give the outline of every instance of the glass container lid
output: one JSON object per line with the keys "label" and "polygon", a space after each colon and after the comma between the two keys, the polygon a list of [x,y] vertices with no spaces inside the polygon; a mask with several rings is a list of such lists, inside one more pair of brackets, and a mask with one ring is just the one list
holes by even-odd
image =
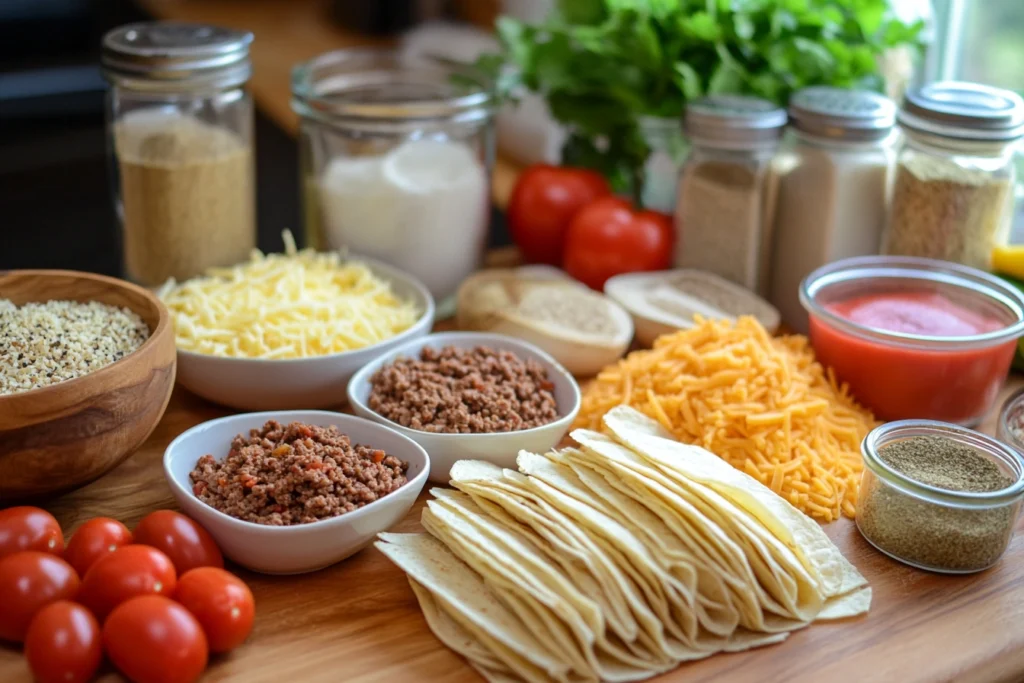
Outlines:
{"label": "glass container lid", "polygon": [[770,102],[761,98],[735,95],[715,95],[699,99],[687,105],[683,123],[685,133],[696,141],[720,148],[738,150],[760,148],[777,144],[787,120],[786,111]]}
{"label": "glass container lid", "polygon": [[1014,92],[985,85],[964,82],[945,81],[928,84],[907,93],[901,110],[898,115],[899,124],[911,130],[954,139],[999,142],[1011,142],[1024,135],[1024,100]]}
{"label": "glass container lid", "polygon": [[889,99],[875,92],[843,89],[824,86],[816,86],[803,89],[794,94],[790,101],[789,114],[794,126],[798,130],[815,136],[835,139],[872,141],[884,138],[889,135],[895,123],[896,105]]}
{"label": "glass container lid", "polygon": [[149,22],[126,25],[112,30],[105,35],[102,42],[102,65],[110,80],[128,79],[172,82],[207,82],[220,88],[243,84],[250,77],[249,47],[253,39],[252,33],[205,25],[175,22]]}

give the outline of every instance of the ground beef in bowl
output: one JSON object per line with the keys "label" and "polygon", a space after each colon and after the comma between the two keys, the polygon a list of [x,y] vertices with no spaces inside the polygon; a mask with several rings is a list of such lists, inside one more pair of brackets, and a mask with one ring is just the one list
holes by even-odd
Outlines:
{"label": "ground beef in bowl", "polygon": [[219,461],[209,454],[200,457],[190,477],[195,495],[205,503],[237,519],[267,525],[282,526],[308,523],[330,518],[355,510],[394,491],[407,482],[406,474],[408,464],[381,450],[354,444],[334,426],[324,427],[293,422],[285,427],[271,419],[259,430],[251,430],[248,437],[239,434],[233,439],[227,457]]}
{"label": "ground beef in bowl", "polygon": [[549,424],[559,418],[553,383],[549,380],[546,369],[534,359],[523,360],[511,352],[482,346],[466,350],[449,346],[439,349],[423,347],[419,358],[400,358],[376,371],[370,379],[371,391],[368,400],[368,407],[386,418],[407,428],[436,433],[485,433],[517,431]]}

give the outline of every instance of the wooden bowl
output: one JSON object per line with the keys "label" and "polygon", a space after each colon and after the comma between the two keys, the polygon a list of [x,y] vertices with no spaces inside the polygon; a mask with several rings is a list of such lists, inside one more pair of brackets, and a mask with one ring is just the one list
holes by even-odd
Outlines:
{"label": "wooden bowl", "polygon": [[32,499],[77,488],[112,470],[138,448],[153,431],[166,409],[174,384],[176,361],[174,337],[168,310],[153,293],[125,281],[94,274],[55,270],[0,271],[0,299],[9,299],[16,305],[53,300],[97,301],[134,310],[150,328],[150,336],[140,348],[121,359],[84,376],[33,390],[0,396],[0,507],[16,500]]}

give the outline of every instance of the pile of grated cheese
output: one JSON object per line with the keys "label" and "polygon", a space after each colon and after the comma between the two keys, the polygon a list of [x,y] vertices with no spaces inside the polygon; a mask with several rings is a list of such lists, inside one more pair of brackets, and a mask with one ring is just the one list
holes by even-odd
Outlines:
{"label": "pile of grated cheese", "polygon": [[602,416],[617,405],[629,405],[659,422],[682,442],[699,445],[755,478],[807,514],[822,521],[833,521],[843,514],[853,518],[863,466],[859,450],[862,439],[877,422],[849,396],[846,387],[838,385],[831,371],[826,372],[815,360],[806,338],[800,335],[772,338],[756,319],[744,316],[735,323],[704,320],[697,316],[694,328],[659,337],[651,350],[636,351],[601,373],[586,390],[575,426],[600,430]]}
{"label": "pile of grated cheese", "polygon": [[311,249],[297,250],[290,232],[284,232],[285,254],[264,254],[254,251],[249,262],[229,268],[211,268],[205,275],[179,284],[169,281],[159,294],[171,313],[178,349],[223,357],[273,359],[303,358],[359,349],[393,337],[412,326],[422,313],[412,302],[403,301],[392,292],[389,284],[376,276],[365,263],[343,259],[338,253],[319,253]]}

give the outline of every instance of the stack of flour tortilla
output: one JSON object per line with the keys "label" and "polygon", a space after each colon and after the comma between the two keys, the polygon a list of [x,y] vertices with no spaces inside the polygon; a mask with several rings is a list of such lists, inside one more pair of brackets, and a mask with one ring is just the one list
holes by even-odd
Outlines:
{"label": "stack of flour tortilla", "polygon": [[539,455],[521,451],[516,472],[477,461],[459,461],[450,472],[455,490],[435,489],[421,520],[429,534],[381,534],[377,547],[406,572],[430,627],[438,637],[491,681],[630,681],[649,677],[687,660],[779,642],[792,631],[817,620],[846,618],[868,611],[871,588],[815,523],[759,482],[705,450],[676,442],[655,422],[628,407],[618,407],[603,418],[608,435],[580,429],[570,435],[581,446]]}

